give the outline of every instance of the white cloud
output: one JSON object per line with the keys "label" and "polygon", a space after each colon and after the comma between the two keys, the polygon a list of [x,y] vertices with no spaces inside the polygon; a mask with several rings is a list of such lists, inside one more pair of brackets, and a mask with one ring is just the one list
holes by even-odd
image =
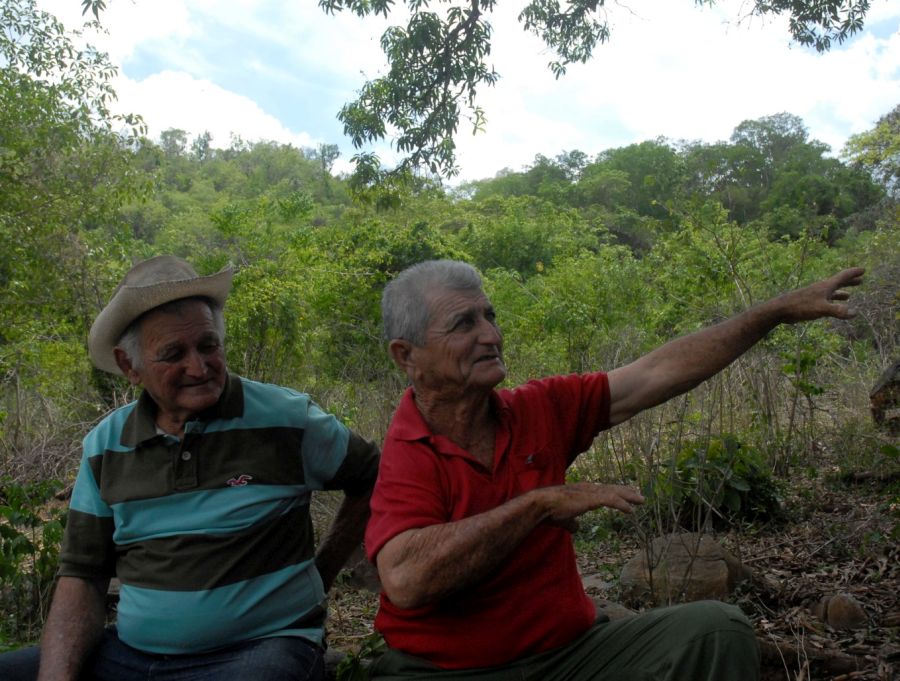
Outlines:
{"label": "white cloud", "polygon": [[[478,101],[488,117],[487,131],[472,137],[470,124],[462,120],[457,137],[462,180],[487,177],[505,167],[521,169],[539,152],[551,156],[577,148],[590,154],[663,135],[670,139],[726,140],[740,122],[784,111],[801,116],[813,136],[839,151],[850,134],[864,131],[900,101],[900,29],[886,35],[884,25],[900,24],[900,8],[891,0],[874,0],[867,21],[880,29],[822,55],[791,44],[786,19],[748,17],[749,0],[719,0],[714,7],[697,7],[695,0],[646,0],[628,5],[607,2],[613,35],[588,64],[570,66],[568,74],[557,81],[546,66],[553,57],[537,37],[525,33],[516,18],[521,6],[504,0],[491,18],[495,33],[490,59],[502,76],[496,88],[482,87]],[[366,79],[385,73],[379,38],[385,27],[402,17],[360,19],[347,12],[327,16],[314,2],[271,3],[254,0],[110,0],[101,18],[109,33],[96,39],[116,63],[151,73],[144,78],[124,74],[118,87],[121,109],[143,114],[154,134],[173,126],[196,134],[208,128],[217,144],[227,144],[231,131],[248,140],[268,139],[296,144],[340,143],[348,157],[349,143],[335,137],[334,102],[350,101]],[[262,105],[239,93],[242,83],[256,85],[279,97],[280,110],[304,110],[302,120],[280,121]],[[222,74],[220,33],[230,33],[249,56],[241,67]],[[40,0],[40,4],[74,27],[82,22],[78,0]],[[330,124],[328,131],[318,129],[313,113]],[[387,161],[391,155],[382,144],[378,152]],[[297,96],[306,96],[300,108],[292,103]]]}
{"label": "white cloud", "polygon": [[[520,168],[539,152],[550,156],[575,148],[590,153],[662,136],[672,139],[715,141],[726,139],[740,122],[785,111],[800,116],[815,137],[839,151],[849,134],[865,130],[900,101],[900,31],[879,40],[870,34],[823,55],[791,44],[785,19],[741,18],[746,9],[742,0],[725,0],[712,8],[698,9],[692,0],[656,0],[643,3],[633,13],[618,6],[610,17],[613,32],[609,43],[597,47],[589,64],[570,66],[568,74],[556,81],[545,65],[552,57],[537,39],[524,37],[513,15],[495,21],[494,63],[503,78],[481,101],[489,120],[487,133],[472,140],[459,137],[460,157],[466,178],[489,176],[505,166]],[[900,19],[900,9],[887,10],[881,3],[877,17]],[[527,144],[527,153],[517,145]]]}
{"label": "white cloud", "polygon": [[870,24],[882,21],[896,21],[898,12],[895,4],[893,0],[874,0],[871,5],[870,9],[867,14],[866,21]]}
{"label": "white cloud", "polygon": [[123,105],[127,103],[128,110],[140,112],[148,128],[150,138],[158,138],[161,132],[170,128],[182,129],[194,136],[206,131],[212,133],[212,146],[221,148],[230,146],[232,134],[238,135],[246,141],[263,140],[274,141],[301,147],[314,147],[318,141],[306,133],[296,133],[289,130],[276,118],[266,113],[252,100],[228,91],[208,81],[196,79],[185,73],[164,71],[138,82],[122,79],[117,85],[120,111],[125,112]]}
{"label": "white cloud", "polygon": [[[192,0],[158,0],[154,3],[143,0],[107,0],[107,8],[101,12],[100,18],[104,33],[88,32],[88,38],[92,44],[107,52],[114,63],[120,64],[133,55],[135,48],[146,43],[154,43],[169,49],[179,44],[184,45],[195,35],[187,3]],[[89,19],[93,19],[93,14],[82,15],[82,4],[77,0],[38,0],[39,7],[53,14],[69,29],[78,29]]]}

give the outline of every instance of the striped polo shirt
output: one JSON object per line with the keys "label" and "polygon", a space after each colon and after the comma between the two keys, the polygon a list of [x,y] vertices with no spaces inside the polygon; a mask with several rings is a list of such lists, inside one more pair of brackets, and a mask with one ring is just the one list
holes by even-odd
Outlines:
{"label": "striped polo shirt", "polygon": [[119,637],[127,644],[144,651],[166,654],[196,653],[259,637],[298,636],[322,642],[326,595],[314,562],[314,534],[309,511],[311,491],[340,489],[354,496],[369,491],[377,473],[378,449],[361,439],[303,393],[230,375],[218,404],[186,423],[182,439],[158,431],[155,425],[155,405],[146,390],[137,401],[114,411],[85,437],[60,558],[60,575],[89,578],[118,576],[122,584],[117,619]]}

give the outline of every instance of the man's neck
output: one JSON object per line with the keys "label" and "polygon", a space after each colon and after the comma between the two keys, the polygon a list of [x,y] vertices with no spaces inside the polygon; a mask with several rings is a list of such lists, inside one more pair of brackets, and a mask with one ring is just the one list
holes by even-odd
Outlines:
{"label": "man's neck", "polygon": [[491,404],[490,393],[475,393],[449,398],[416,391],[414,395],[416,404],[422,416],[432,433],[443,436],[470,454],[490,471],[493,466],[493,461],[496,421]]}
{"label": "man's neck", "polygon": [[184,426],[189,417],[174,416],[158,413],[155,422],[156,426],[161,430],[180,439],[184,434]]}

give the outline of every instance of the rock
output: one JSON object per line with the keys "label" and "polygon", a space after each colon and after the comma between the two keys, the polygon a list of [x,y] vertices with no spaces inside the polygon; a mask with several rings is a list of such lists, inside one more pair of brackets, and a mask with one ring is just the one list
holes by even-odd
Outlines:
{"label": "rock", "polygon": [[593,591],[605,591],[613,587],[614,585],[606,580],[602,574],[591,574],[582,576],[582,586],[589,595]]}
{"label": "rock", "polygon": [[637,600],[649,600],[656,604],[707,599],[726,599],[738,583],[751,577],[751,572],[711,537],[695,533],[679,533],[657,537],[652,541],[649,547],[635,556],[624,566],[620,578],[620,587],[625,598]]}
{"label": "rock", "polygon": [[891,435],[900,435],[900,361],[896,361],[884,371],[870,392],[870,402],[873,419],[877,425]]}
{"label": "rock", "polygon": [[835,629],[860,629],[868,626],[868,617],[860,604],[851,594],[839,593],[829,596],[825,596],[811,608],[812,614]]}
{"label": "rock", "polygon": [[596,608],[597,618],[598,622],[607,620],[609,621],[625,619],[636,615],[637,613],[620,604],[610,601],[597,598],[593,599]]}
{"label": "rock", "polygon": [[324,677],[325,681],[335,681],[337,677],[337,668],[340,663],[346,656],[345,652],[336,650],[329,648],[326,652],[324,657],[325,673]]}
{"label": "rock", "polygon": [[622,619],[635,615],[635,612],[620,604],[604,599],[599,596],[615,586],[606,580],[603,574],[594,574],[582,575],[582,582],[584,589],[595,605],[597,622],[602,622]]}

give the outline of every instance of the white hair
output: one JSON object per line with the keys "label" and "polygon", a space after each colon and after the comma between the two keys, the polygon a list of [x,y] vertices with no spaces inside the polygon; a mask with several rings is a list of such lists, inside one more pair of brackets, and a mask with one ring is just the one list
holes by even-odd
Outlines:
{"label": "white hair", "polygon": [[420,346],[424,344],[425,333],[430,319],[430,308],[427,297],[430,291],[437,289],[446,289],[458,291],[480,291],[482,287],[482,280],[475,268],[465,262],[450,260],[430,260],[413,265],[404,270],[385,287],[382,297],[382,312],[384,333],[387,340],[403,339]]}

